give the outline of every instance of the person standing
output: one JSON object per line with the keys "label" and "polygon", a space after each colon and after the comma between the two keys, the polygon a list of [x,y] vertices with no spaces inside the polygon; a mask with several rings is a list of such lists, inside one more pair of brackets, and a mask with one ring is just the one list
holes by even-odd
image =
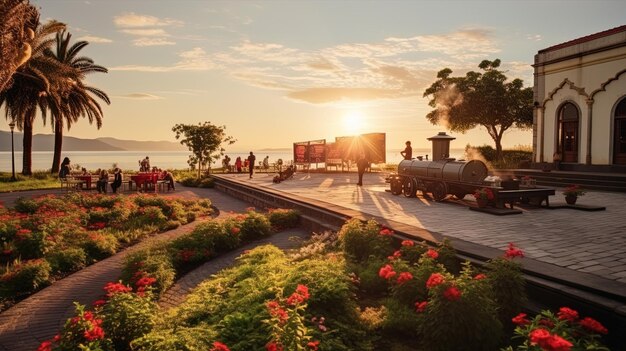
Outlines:
{"label": "person standing", "polygon": [[362,181],[363,175],[370,164],[364,154],[361,154],[360,158],[357,161],[358,178],[358,182],[357,184],[358,186],[362,186]]}
{"label": "person standing", "polygon": [[406,145],[405,149],[399,153],[404,157],[404,160],[411,160],[412,158],[412,150],[411,143],[410,141],[406,141],[405,145]]}
{"label": "person standing", "polygon": [[250,151],[250,154],[247,159],[249,166],[249,177],[252,178],[254,169],[254,166],[256,158],[252,151]]}
{"label": "person standing", "polygon": [[119,168],[115,168],[114,173],[114,179],[111,185],[113,193],[116,193],[118,188],[122,185],[123,179],[123,175],[120,169]]}

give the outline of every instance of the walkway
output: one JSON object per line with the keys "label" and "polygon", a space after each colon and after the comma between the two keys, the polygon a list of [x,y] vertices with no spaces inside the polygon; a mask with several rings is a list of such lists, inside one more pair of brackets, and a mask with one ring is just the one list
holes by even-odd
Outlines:
{"label": "walkway", "polygon": [[[42,341],[52,338],[63,326],[67,318],[74,315],[74,301],[89,306],[104,294],[103,286],[108,282],[117,280],[121,274],[122,263],[126,255],[154,240],[171,240],[192,230],[202,221],[196,221],[171,231],[159,234],[148,240],[120,252],[113,256],[88,267],[61,280],[33,295],[0,314],[0,351],[35,351]],[[244,212],[249,205],[212,189],[197,189],[180,187],[181,190],[170,194],[190,198],[209,198],[220,210],[220,216],[227,216],[229,212]],[[229,264],[227,257],[214,261],[218,270],[212,269],[210,262],[201,267],[198,272],[194,271],[184,277],[175,287],[177,293],[168,293],[168,301],[182,301],[182,295],[177,294],[186,294],[193,286]],[[45,189],[19,193],[6,193],[0,194],[0,200],[10,207],[19,196],[30,197],[51,193]],[[287,233],[276,237],[277,243],[286,244]]]}
{"label": "walkway", "polygon": [[[314,201],[340,206],[426,230],[431,233],[435,233],[495,249],[505,250],[509,242],[517,244],[530,259],[576,271],[579,276],[590,275],[623,284],[622,292],[626,290],[626,193],[591,191],[577,200],[580,204],[606,206],[606,211],[590,212],[567,209],[555,209],[535,208],[526,210],[520,215],[496,216],[468,210],[474,200],[470,194],[463,200],[447,200],[443,202],[436,202],[421,196],[414,198],[393,195],[385,191],[388,187],[384,180],[386,173],[365,173],[363,187],[356,186],[357,178],[356,173],[297,173],[293,179],[277,184],[272,183],[272,175],[260,174],[249,180],[248,175],[233,174],[219,175],[250,185],[272,189]],[[550,200],[551,206],[564,202],[564,198],[559,190]]]}

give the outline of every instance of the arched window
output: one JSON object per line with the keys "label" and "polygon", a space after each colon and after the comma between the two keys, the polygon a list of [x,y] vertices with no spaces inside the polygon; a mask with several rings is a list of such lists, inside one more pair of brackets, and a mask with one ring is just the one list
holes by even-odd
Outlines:
{"label": "arched window", "polygon": [[614,164],[626,164],[626,98],[623,98],[618,104],[615,110],[614,119],[614,129],[613,158]]}
{"label": "arched window", "polygon": [[579,109],[572,103],[568,102],[561,106],[558,116],[558,149],[562,157],[562,162],[578,162],[578,145]]}

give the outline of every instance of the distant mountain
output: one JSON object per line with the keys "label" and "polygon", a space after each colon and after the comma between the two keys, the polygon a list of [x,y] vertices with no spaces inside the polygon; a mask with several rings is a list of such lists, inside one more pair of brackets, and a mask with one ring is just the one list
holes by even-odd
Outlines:
{"label": "distant mountain", "polygon": [[187,151],[188,149],[184,146],[179,143],[166,141],[145,141],[123,140],[113,138],[109,137],[101,137],[94,140],[100,141],[107,144],[124,150],[131,151]]}
{"label": "distant mountain", "polygon": [[[86,139],[64,136],[63,139],[63,151],[184,151],[187,149],[178,143],[165,141],[144,141],[122,140],[111,138]],[[48,134],[37,134],[33,136],[33,151],[54,151],[54,135]],[[0,151],[11,151],[11,133],[6,131],[0,131]],[[23,133],[14,132],[14,143],[15,151],[22,151],[23,137]]]}

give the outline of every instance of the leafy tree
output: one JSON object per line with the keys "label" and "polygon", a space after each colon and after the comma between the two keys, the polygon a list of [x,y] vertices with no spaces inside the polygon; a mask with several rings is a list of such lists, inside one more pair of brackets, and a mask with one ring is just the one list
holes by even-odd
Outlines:
{"label": "leafy tree", "polygon": [[[81,116],[86,116],[91,124],[95,119],[98,130],[102,125],[103,112],[99,104],[90,94],[94,95],[110,105],[110,101],[106,93],[98,89],[84,85],[83,81],[86,74],[94,72],[109,72],[106,68],[95,64],[91,58],[83,56],[78,56],[82,48],[88,45],[88,41],[79,41],[70,46],[71,35],[64,30],[56,33],[56,52],[46,48],[44,54],[55,59],[72,70],[72,75],[67,77],[69,89],[67,89],[61,94],[49,95],[50,99],[45,100],[46,105],[50,111],[53,130],[55,134],[54,153],[51,171],[52,175],[58,173],[61,156],[64,125],[69,130],[72,124],[78,121]],[[45,123],[45,110],[43,110]]]}
{"label": "leafy tree", "polygon": [[210,173],[210,168],[211,160],[217,160],[223,155],[225,150],[222,146],[223,143],[227,143],[230,145],[237,141],[230,136],[226,136],[225,131],[226,126],[216,126],[207,121],[196,125],[176,124],[172,129],[176,134],[176,139],[181,139],[180,143],[186,146],[193,153],[189,157],[188,164],[194,169],[197,165],[198,173],[198,178],[200,178],[202,168],[207,165]]}
{"label": "leafy tree", "polygon": [[38,18],[38,13],[35,7],[29,4],[29,0],[0,0],[0,57],[2,57],[0,64],[0,93],[11,83],[11,78],[17,68],[25,63],[30,57],[32,52],[32,48],[29,41],[34,39],[34,31]]}
{"label": "leafy tree", "polygon": [[0,106],[4,105],[6,118],[16,122],[18,129],[24,132],[23,143],[23,165],[22,174],[27,175],[32,174],[32,147],[33,125],[36,115],[37,106],[43,112],[47,109],[46,102],[50,99],[58,99],[59,95],[71,87],[66,77],[72,76],[72,70],[58,61],[44,54],[45,50],[53,44],[54,40],[50,36],[65,28],[65,24],[53,20],[41,25],[37,22],[34,33],[34,37],[30,42],[32,53],[29,59],[17,69],[13,75],[11,86],[0,93]]}
{"label": "leafy tree", "polygon": [[509,82],[503,72],[497,69],[500,65],[501,61],[497,59],[493,61],[483,60],[478,67],[485,72],[468,72],[465,77],[451,77],[452,69],[446,68],[438,72],[436,81],[424,92],[423,96],[430,98],[429,105],[434,108],[426,117],[433,125],[444,124],[449,130],[463,133],[479,125],[485,127],[488,133],[495,142],[497,159],[502,159],[502,137],[507,130],[513,127],[524,129],[532,128],[533,120],[533,88],[523,88],[523,80],[515,79]]}

